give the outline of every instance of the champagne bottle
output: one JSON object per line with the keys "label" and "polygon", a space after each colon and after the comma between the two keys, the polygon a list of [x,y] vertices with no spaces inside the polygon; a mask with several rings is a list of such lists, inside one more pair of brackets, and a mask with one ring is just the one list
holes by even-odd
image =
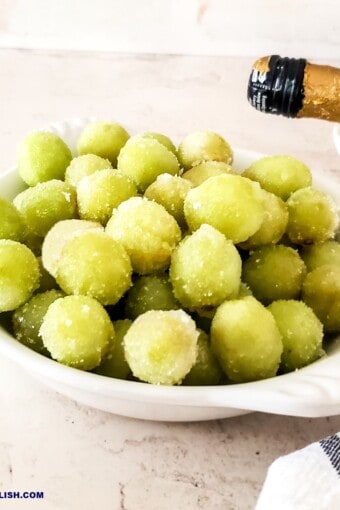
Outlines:
{"label": "champagne bottle", "polygon": [[284,58],[277,55],[273,55],[258,59],[253,66],[248,85],[248,99],[251,105],[261,112],[279,114],[293,118],[316,118],[340,123],[340,69],[333,66],[313,64],[304,59]]}

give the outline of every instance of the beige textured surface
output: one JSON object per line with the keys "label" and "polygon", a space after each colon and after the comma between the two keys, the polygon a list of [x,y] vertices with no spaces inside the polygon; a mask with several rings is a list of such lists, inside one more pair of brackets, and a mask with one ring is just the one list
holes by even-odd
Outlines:
{"label": "beige textured surface", "polygon": [[[44,490],[45,498],[42,504],[26,500],[20,507],[30,510],[41,508],[45,510],[166,510],[170,509],[243,510],[253,509],[268,466],[277,456],[290,452],[324,436],[340,430],[340,417],[311,420],[256,414],[212,422],[187,424],[144,422],[110,415],[83,407],[45,388],[8,361],[0,358],[0,491],[21,490]],[[340,162],[331,141],[332,125],[323,121],[305,120],[293,121],[256,112],[246,102],[245,91],[252,59],[211,58],[207,57],[126,56],[109,54],[59,53],[1,50],[0,55],[0,173],[14,163],[16,143],[27,131],[53,121],[75,116],[95,115],[100,117],[115,118],[133,130],[160,130],[178,140],[192,129],[210,128],[222,133],[233,145],[269,153],[289,153],[302,159],[317,171],[340,175]],[[11,502],[1,499],[0,508],[17,508]]]}

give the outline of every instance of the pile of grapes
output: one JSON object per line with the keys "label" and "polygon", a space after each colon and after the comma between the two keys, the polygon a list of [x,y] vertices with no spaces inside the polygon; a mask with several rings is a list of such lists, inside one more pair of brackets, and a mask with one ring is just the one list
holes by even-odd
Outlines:
{"label": "pile of grapes", "polygon": [[246,168],[241,175],[233,170],[233,153],[229,144],[219,135],[211,131],[193,132],[183,139],[177,149],[166,135],[152,132],[131,136],[118,124],[96,121],[88,123],[78,139],[76,158],[61,137],[47,131],[38,131],[27,135],[18,148],[18,173],[28,187],[11,201],[0,197],[0,318],[10,316],[12,332],[18,341],[40,353],[69,366],[116,378],[139,380],[154,384],[214,385],[259,380],[301,368],[323,356],[325,337],[340,331],[340,244],[336,239],[339,220],[336,204],[329,195],[312,187],[311,172],[305,164],[290,156],[263,157]]}

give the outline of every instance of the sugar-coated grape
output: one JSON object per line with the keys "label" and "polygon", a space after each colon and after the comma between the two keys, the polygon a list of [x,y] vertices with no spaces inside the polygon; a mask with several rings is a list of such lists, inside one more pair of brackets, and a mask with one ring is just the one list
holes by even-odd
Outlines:
{"label": "sugar-coated grape", "polygon": [[178,309],[179,305],[174,296],[172,287],[167,274],[153,274],[151,275],[141,276],[136,278],[131,289],[127,293],[125,304],[125,313],[128,318],[133,319],[146,312],[152,310],[165,310]]}
{"label": "sugar-coated grape", "polygon": [[211,333],[212,349],[228,378],[232,381],[237,383],[263,379],[275,376],[279,367],[283,347],[280,333],[273,316],[262,304],[253,297],[249,296],[242,299],[226,301],[219,306],[212,322]]}
{"label": "sugar-coated grape", "polygon": [[322,348],[323,334],[323,328],[322,324],[311,308],[301,301],[293,300],[278,300],[270,304],[268,309],[273,315],[281,335],[283,344],[283,351],[281,359],[281,371],[288,372],[304,367],[321,357],[324,353]]}
{"label": "sugar-coated grape", "polygon": [[201,184],[206,180],[211,177],[222,174],[227,173],[232,173],[232,168],[229,164],[219,161],[203,161],[205,162],[196,165],[183,173],[181,177],[192,183],[193,186],[195,187]]}
{"label": "sugar-coated grape", "polygon": [[144,194],[145,197],[162,205],[176,220],[183,229],[186,225],[184,214],[184,201],[188,191],[193,187],[189,181],[185,180],[178,176],[173,176],[169,174],[160,174],[157,178],[146,190]]}
{"label": "sugar-coated grape", "polygon": [[298,298],[300,294],[303,281],[306,274],[306,268],[304,263],[297,251],[292,248],[281,245],[268,245],[255,250],[243,264],[242,279],[250,288],[255,297],[262,302],[266,304],[279,299],[291,299]]}
{"label": "sugar-coated grape", "polygon": [[50,290],[45,292],[34,295],[31,299],[15,311],[12,318],[13,324],[13,328],[16,339],[25,345],[37,352],[44,354],[49,354],[43,343],[39,331],[45,315],[49,307],[55,300],[64,296],[63,292],[56,290]]}
{"label": "sugar-coated grape", "polygon": [[18,152],[18,172],[22,179],[30,186],[34,186],[39,183],[54,179],[63,180],[64,178],[66,169],[72,159],[72,155],[70,150],[63,140],[57,135],[53,133],[44,131],[38,131],[29,134],[24,138],[19,147]]}
{"label": "sugar-coated grape", "polygon": [[14,310],[26,302],[31,297],[33,293],[39,286],[40,275],[38,262],[32,251],[24,245],[18,242],[10,240],[0,240],[0,312],[2,312]]}
{"label": "sugar-coated grape", "polygon": [[325,332],[340,332],[340,267],[333,265],[322,265],[308,273],[304,281],[302,291],[302,297],[305,303],[312,308],[314,312],[323,324]]}
{"label": "sugar-coated grape", "polygon": [[340,243],[334,240],[328,240],[322,243],[309,246],[305,246],[301,248],[300,254],[305,263],[306,266],[309,272],[320,266],[327,264],[340,266]]}
{"label": "sugar-coated grape", "polygon": [[140,197],[133,197],[122,203],[114,210],[113,214],[106,227],[106,233],[118,242],[123,245],[130,257],[134,271],[140,274],[146,274],[166,269],[170,263],[171,254],[176,245],[181,240],[181,231],[175,219],[166,211],[164,207],[157,203]]}
{"label": "sugar-coated grape", "polygon": [[131,276],[132,270],[130,260],[124,248],[113,239],[104,233],[91,230],[87,230],[75,236],[65,243],[58,262],[56,280],[60,287],[67,294],[79,294],[89,296],[94,298],[104,305],[116,304],[131,285]]}
{"label": "sugar-coated grape", "polygon": [[312,185],[312,176],[308,167],[302,162],[290,156],[282,155],[275,155],[273,156],[266,156],[252,163],[242,174],[242,175],[260,183],[262,188],[277,195],[283,200],[287,200],[292,193],[297,190]]}
{"label": "sugar-coated grape", "polygon": [[287,228],[287,234],[291,241],[297,244],[307,245],[315,243],[319,243],[334,237],[337,228],[339,224],[339,219],[336,205],[331,196],[319,190],[307,187],[294,192],[287,201],[289,216]]}
{"label": "sugar-coated grape", "polygon": [[9,200],[0,197],[0,239],[9,239],[15,241],[22,242],[25,236],[26,231],[23,219],[21,215],[15,206]]}
{"label": "sugar-coated grape", "polygon": [[91,370],[99,365],[114,341],[114,330],[113,325],[104,307],[96,300],[86,296],[67,296],[56,300],[49,307],[45,315],[40,329],[40,333],[44,345],[50,353],[52,358],[66,365],[85,370]]}
{"label": "sugar-coated grape", "polygon": [[78,154],[81,155],[90,154],[94,154],[110,161],[115,166],[117,162],[118,154],[129,138],[128,132],[119,124],[102,121],[93,121],[88,124],[81,133],[77,143]]}
{"label": "sugar-coated grape", "polygon": [[137,195],[137,188],[134,182],[127,176],[113,169],[104,169],[96,172],[82,179],[76,188],[77,192],[78,208],[79,214],[82,219],[98,222],[105,225],[111,216],[114,208],[124,201],[133,196]]}
{"label": "sugar-coated grape", "polygon": [[73,158],[66,170],[65,177],[65,182],[76,188],[81,179],[90,175],[97,171],[112,168],[111,162],[107,159],[101,157],[94,154],[86,154]]}
{"label": "sugar-coated grape", "polygon": [[168,173],[172,175],[178,174],[179,170],[179,164],[176,156],[161,143],[153,138],[148,138],[140,136],[131,137],[119,154],[117,168],[124,174],[131,178],[142,192],[162,173]]}
{"label": "sugar-coated grape", "polygon": [[157,140],[157,141],[163,145],[176,156],[177,156],[177,151],[176,147],[169,137],[161,133],[153,132],[146,132],[141,135],[145,138],[149,138]]}
{"label": "sugar-coated grape", "polygon": [[196,361],[190,371],[184,379],[182,384],[185,385],[195,386],[200,385],[218,385],[222,377],[222,370],[216,358],[211,349],[209,336],[202,330],[199,333],[197,344],[198,350]]}
{"label": "sugar-coated grape", "polygon": [[74,218],[76,214],[76,196],[73,188],[64,182],[59,180],[51,180],[39,184],[34,187],[29,188],[17,195],[14,200],[14,204],[21,213],[29,234],[42,237],[46,234],[53,225],[59,221],[67,219]]}
{"label": "sugar-coated grape", "polygon": [[269,244],[274,244],[279,242],[285,232],[288,220],[288,208],[284,201],[272,193],[267,192],[263,189],[263,203],[265,210],[264,219],[259,229],[243,243],[239,246],[244,249],[250,249]]}
{"label": "sugar-coated grape", "polygon": [[237,296],[240,284],[241,268],[241,259],[237,250],[231,241],[226,239],[224,235],[209,225],[202,225],[197,231],[183,239],[173,252],[170,267],[170,276],[175,296],[183,306],[192,309],[206,307],[216,307],[226,299]]}
{"label": "sugar-coated grape", "polygon": [[200,131],[190,133],[183,139],[178,148],[178,156],[181,166],[186,170],[205,161],[217,161],[224,162],[228,164],[232,163],[233,159],[233,152],[228,142],[217,133],[210,131]]}
{"label": "sugar-coated grape", "polygon": [[197,340],[199,333],[194,322],[189,315],[182,310],[158,311],[149,311],[139,316],[130,327],[124,338],[124,344],[125,356],[134,376],[143,381],[155,384],[171,385],[180,384],[184,378],[189,372],[195,362],[197,354]]}
{"label": "sugar-coated grape", "polygon": [[115,333],[114,343],[110,346],[110,350],[101,363],[94,371],[98,374],[121,379],[127,379],[131,373],[131,370],[125,358],[124,347],[124,337],[133,322],[128,319],[120,320],[113,322]]}
{"label": "sugar-coated grape", "polygon": [[264,217],[264,209],[261,189],[251,181],[238,175],[230,174],[223,174],[208,179],[199,186],[192,189],[188,192],[184,204],[184,211],[186,220],[191,230],[196,230],[201,225],[206,223],[214,227],[235,243],[243,242],[256,232],[260,227]]}
{"label": "sugar-coated grape", "polygon": [[72,219],[70,220],[64,220],[57,223],[50,229],[44,239],[42,247],[42,263],[46,270],[55,278],[57,274],[57,267],[64,245],[71,239],[81,233],[88,230],[92,230],[100,232],[104,231],[103,227],[98,223],[76,219]]}

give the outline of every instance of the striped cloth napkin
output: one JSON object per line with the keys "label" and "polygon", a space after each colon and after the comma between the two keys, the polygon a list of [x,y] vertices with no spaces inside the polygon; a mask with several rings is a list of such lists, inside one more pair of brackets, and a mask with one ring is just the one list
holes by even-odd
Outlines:
{"label": "striped cloth napkin", "polygon": [[340,432],[290,454],[279,458],[269,467],[266,479],[258,500],[255,510],[340,510]]}

